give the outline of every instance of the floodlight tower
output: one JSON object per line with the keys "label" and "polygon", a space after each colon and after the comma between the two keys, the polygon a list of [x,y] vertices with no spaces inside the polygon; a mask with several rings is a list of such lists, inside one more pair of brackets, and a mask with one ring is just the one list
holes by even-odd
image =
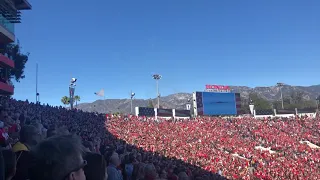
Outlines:
{"label": "floodlight tower", "polygon": [[279,83],[275,84],[277,85],[278,88],[279,86],[281,98],[282,108],[283,109],[284,109],[284,105],[283,98],[282,88],[284,85],[284,83]]}
{"label": "floodlight tower", "polygon": [[188,97],[186,107],[187,110],[190,110],[191,105],[190,102],[191,101]]}
{"label": "floodlight tower", "polygon": [[131,91],[131,96],[130,94],[131,98],[131,114],[133,114],[133,99],[135,95],[135,93]]}
{"label": "floodlight tower", "polygon": [[252,99],[249,99],[249,109],[251,114],[254,115],[254,103]]}
{"label": "floodlight tower", "polygon": [[74,97],[74,95],[76,84],[77,79],[75,78],[71,78],[70,84],[69,87],[69,93],[70,105],[71,109],[73,109]]}
{"label": "floodlight tower", "polygon": [[154,78],[152,79],[156,80],[156,85],[157,93],[157,97],[158,103],[157,107],[159,110],[160,105],[160,101],[159,86],[159,81],[162,77],[162,76],[158,74],[155,74],[151,76]]}
{"label": "floodlight tower", "polygon": [[318,95],[316,99],[317,105],[317,113],[319,110],[319,106],[320,98],[320,94],[319,97]]}

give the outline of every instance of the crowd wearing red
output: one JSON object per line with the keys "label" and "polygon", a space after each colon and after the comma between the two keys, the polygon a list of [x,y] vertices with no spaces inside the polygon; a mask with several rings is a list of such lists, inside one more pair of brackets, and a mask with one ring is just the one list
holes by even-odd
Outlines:
{"label": "crowd wearing red", "polygon": [[[147,151],[159,153],[166,157],[173,157],[197,166],[214,173],[220,172],[224,176],[230,179],[251,179],[255,178],[262,179],[320,179],[320,150],[318,146],[320,145],[320,119],[305,117],[300,118],[268,119],[259,120],[252,118],[246,118],[228,119],[208,117],[201,117],[193,120],[175,121],[166,121],[158,122],[133,118],[125,120],[121,118],[112,118],[107,121],[108,129],[113,135]],[[301,141],[308,141],[314,144],[312,148]],[[270,148],[270,150],[260,150],[256,147],[261,147]]]}

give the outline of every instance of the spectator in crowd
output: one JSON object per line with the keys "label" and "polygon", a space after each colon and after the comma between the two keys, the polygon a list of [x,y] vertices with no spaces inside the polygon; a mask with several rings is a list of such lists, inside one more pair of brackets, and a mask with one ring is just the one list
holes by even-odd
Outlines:
{"label": "spectator in crowd", "polygon": [[0,180],[5,180],[5,166],[2,150],[2,148],[0,148]]}
{"label": "spectator in crowd", "polygon": [[88,152],[87,152],[84,158],[87,162],[87,164],[84,168],[85,176],[86,176],[86,180],[107,180],[108,178],[106,162],[103,156],[99,154]]}
{"label": "spectator in crowd", "polygon": [[47,129],[43,127],[43,126],[39,121],[37,122],[32,123],[30,124],[38,129],[38,132],[40,132],[40,136],[41,140],[46,138],[47,136]]}
{"label": "spectator in crowd", "polygon": [[0,106],[0,146],[3,147],[7,147],[9,144],[9,134],[8,136],[9,123],[8,125],[9,118],[8,114],[6,110],[3,106]]}
{"label": "spectator in crowd", "polygon": [[55,136],[41,142],[33,149],[32,154],[34,160],[30,169],[30,180],[61,180],[65,179],[72,180],[85,180],[85,175],[83,169],[87,163],[82,157],[83,149],[81,142],[81,140],[77,137],[69,135],[64,135],[62,136]]}
{"label": "spectator in crowd", "polygon": [[84,148],[85,146],[85,151],[88,152],[93,152],[94,150],[93,143],[89,141],[85,141],[84,143],[83,141]]}
{"label": "spectator in crowd", "polygon": [[20,124],[21,126],[25,125],[25,113],[21,113],[19,117]]}
{"label": "spectator in crowd", "polygon": [[134,154],[129,154],[131,155],[126,155],[124,165],[124,169],[126,180],[132,180],[132,176],[134,167],[133,162],[134,164],[135,159],[133,155]]}
{"label": "spectator in crowd", "polygon": [[57,134],[60,135],[66,135],[70,134],[69,129],[68,131],[67,127],[62,127],[57,129]]}
{"label": "spectator in crowd", "polygon": [[11,180],[14,176],[16,172],[16,157],[15,153],[11,150],[4,150],[2,151],[4,162],[5,170],[4,172],[5,176],[5,180]]}
{"label": "spectator in crowd", "polygon": [[144,169],[145,175],[144,180],[155,180],[158,176],[158,175],[154,166],[152,163],[147,164],[145,167],[145,171]]}
{"label": "spectator in crowd", "polygon": [[47,138],[57,135],[57,132],[55,128],[50,128],[49,130],[48,128],[47,134]]}
{"label": "spectator in crowd", "polygon": [[189,179],[188,175],[184,172],[181,172],[178,174],[179,180],[189,180]]}
{"label": "spectator in crowd", "polygon": [[133,179],[138,180],[143,180],[145,176],[145,170],[146,164],[144,163],[140,163],[138,164],[137,164],[134,166],[134,170],[132,176]]}
{"label": "spectator in crowd", "polygon": [[8,116],[7,112],[3,106],[1,104],[0,109],[0,121],[3,122],[4,122],[4,121],[7,117]]}
{"label": "spectator in crowd", "polygon": [[108,179],[109,180],[123,180],[123,178],[121,172],[116,168],[120,165],[120,161],[119,156],[118,154],[114,152],[110,158],[109,162],[109,166],[107,167]]}
{"label": "spectator in crowd", "polygon": [[29,175],[28,170],[30,166],[31,158],[31,156],[29,152],[33,146],[34,147],[41,139],[41,134],[38,128],[35,127],[30,125],[26,125],[21,128],[20,135],[20,140],[14,145],[12,149],[15,154],[16,152],[17,162],[16,169],[16,173],[14,177],[13,176],[13,180],[23,180],[28,179]]}
{"label": "spectator in crowd", "polygon": [[9,148],[10,148],[10,141],[8,131],[8,127],[4,127],[4,123],[2,122],[0,122],[0,147]]}
{"label": "spectator in crowd", "polygon": [[23,126],[20,132],[20,141],[15,144],[12,149],[15,153],[23,151],[28,151],[39,142],[40,142],[41,138],[41,134],[40,129],[35,127],[36,126],[29,125],[25,125],[27,126]]}

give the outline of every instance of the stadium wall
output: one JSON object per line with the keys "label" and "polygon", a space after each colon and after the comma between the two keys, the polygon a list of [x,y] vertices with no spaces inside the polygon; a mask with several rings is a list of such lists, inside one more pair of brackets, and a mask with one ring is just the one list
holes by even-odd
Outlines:
{"label": "stadium wall", "polygon": [[170,109],[162,109],[143,107],[135,107],[135,115],[138,116],[154,117],[158,117],[173,118],[171,117],[178,118],[187,118],[191,117],[191,115],[190,110],[186,110]]}
{"label": "stadium wall", "polygon": [[262,110],[254,110],[254,112],[253,116],[258,119],[261,118],[265,118],[272,117],[270,118],[280,117],[287,118],[297,116],[301,117],[304,116],[312,117],[316,117],[316,112],[311,110],[300,110],[296,108],[295,110],[278,110],[274,109]]}

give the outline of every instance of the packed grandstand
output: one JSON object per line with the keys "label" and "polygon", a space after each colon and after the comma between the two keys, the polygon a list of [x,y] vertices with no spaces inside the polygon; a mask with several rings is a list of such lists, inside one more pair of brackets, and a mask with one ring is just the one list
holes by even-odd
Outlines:
{"label": "packed grandstand", "polygon": [[[206,117],[178,120],[158,119],[134,116],[130,117],[112,116],[67,109],[60,107],[45,106],[3,97],[1,97],[1,141],[3,158],[2,171],[5,179],[68,179],[93,179],[124,180],[189,179],[205,180],[216,179],[320,179],[320,118],[307,116],[286,118],[266,118],[257,120],[251,117],[233,118]],[[75,161],[73,155],[78,152],[82,152],[79,161]],[[85,148],[79,147],[80,139]]]}

